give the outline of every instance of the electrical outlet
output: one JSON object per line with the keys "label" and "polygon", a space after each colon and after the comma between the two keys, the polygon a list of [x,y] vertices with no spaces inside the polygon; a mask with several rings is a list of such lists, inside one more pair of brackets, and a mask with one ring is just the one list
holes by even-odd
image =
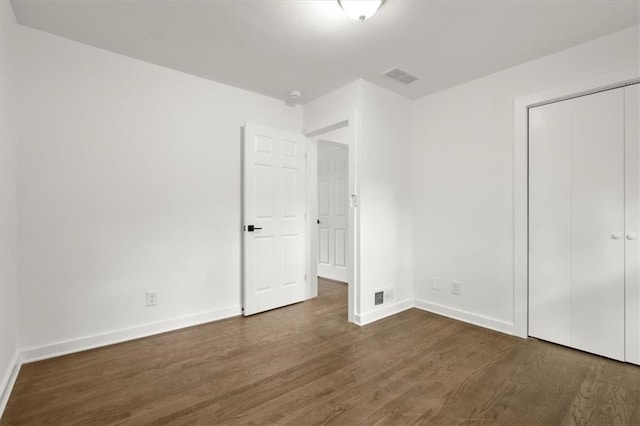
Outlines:
{"label": "electrical outlet", "polygon": [[149,307],[156,306],[158,303],[158,291],[147,291],[146,296],[146,306]]}
{"label": "electrical outlet", "polygon": [[440,278],[436,277],[432,277],[432,290],[436,291],[440,291]]}
{"label": "electrical outlet", "polygon": [[455,295],[460,295],[461,293],[461,283],[457,281],[451,281],[451,293]]}
{"label": "electrical outlet", "polygon": [[374,301],[375,305],[379,305],[384,303],[384,293],[383,291],[379,291],[374,294]]}

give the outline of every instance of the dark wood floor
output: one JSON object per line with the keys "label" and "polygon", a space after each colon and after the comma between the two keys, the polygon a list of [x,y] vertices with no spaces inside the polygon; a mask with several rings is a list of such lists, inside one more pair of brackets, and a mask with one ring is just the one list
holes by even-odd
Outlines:
{"label": "dark wood floor", "polygon": [[346,322],[346,286],[322,281],[318,299],[247,318],[239,317],[23,366],[1,423],[7,424],[296,424],[460,424],[479,423],[513,425],[538,424],[640,424],[640,368],[542,342],[515,338],[413,309],[361,328]]}

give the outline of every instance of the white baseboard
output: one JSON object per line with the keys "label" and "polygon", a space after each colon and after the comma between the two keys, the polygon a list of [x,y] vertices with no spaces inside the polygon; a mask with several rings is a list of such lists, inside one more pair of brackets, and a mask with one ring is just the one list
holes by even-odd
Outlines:
{"label": "white baseboard", "polygon": [[0,384],[0,419],[3,414],[16,381],[21,365],[19,353],[17,349],[9,365],[9,368],[2,380]]}
{"label": "white baseboard", "polygon": [[113,331],[55,343],[37,347],[26,348],[20,351],[20,363],[26,363],[96,348],[104,346],[175,330],[231,317],[241,315],[241,307],[238,305],[225,308],[185,316],[171,319]]}
{"label": "white baseboard", "polygon": [[355,315],[355,324],[362,326],[377,321],[381,319],[404,311],[413,307],[413,299],[406,299],[406,300],[385,306],[377,308],[373,311],[360,315]]}
{"label": "white baseboard", "polygon": [[514,335],[515,328],[513,323],[507,322],[457,309],[434,303],[423,300],[415,299],[414,302],[415,307],[422,310],[451,318],[496,331],[511,335]]}
{"label": "white baseboard", "polygon": [[0,419],[8,402],[22,364],[64,355],[118,343],[197,325],[236,316],[241,315],[241,307],[239,305],[229,307],[142,325],[84,337],[32,348],[23,349],[14,353],[9,369],[0,383]]}

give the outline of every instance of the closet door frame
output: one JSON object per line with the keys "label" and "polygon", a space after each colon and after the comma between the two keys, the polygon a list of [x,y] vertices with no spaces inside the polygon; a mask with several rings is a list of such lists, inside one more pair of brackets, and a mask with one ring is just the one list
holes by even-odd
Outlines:
{"label": "closet door frame", "polygon": [[[513,335],[523,338],[528,338],[528,278],[529,274],[528,265],[529,259],[528,248],[529,244],[528,225],[529,208],[528,203],[528,170],[529,166],[528,149],[529,132],[528,127],[529,108],[612,89],[627,86],[640,82],[640,70],[637,66],[623,70],[543,92],[516,98],[514,102],[514,251],[514,302]],[[633,324],[639,329],[627,331],[636,334],[640,333],[640,324]]]}

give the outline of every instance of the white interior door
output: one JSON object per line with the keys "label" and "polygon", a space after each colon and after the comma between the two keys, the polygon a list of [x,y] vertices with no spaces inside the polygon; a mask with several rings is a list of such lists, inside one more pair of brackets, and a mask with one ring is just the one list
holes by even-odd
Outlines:
{"label": "white interior door", "polygon": [[348,148],[344,145],[325,142],[319,142],[318,147],[318,211],[319,215],[318,234],[318,275],[329,279],[346,282],[348,278],[347,268],[348,242]]}
{"label": "white interior door", "polygon": [[244,228],[243,255],[243,312],[245,316],[291,304],[304,300],[306,289],[305,279],[306,265],[306,163],[305,156],[307,139],[301,134],[246,123],[244,130],[243,165],[243,224]]}
{"label": "white interior door", "polygon": [[530,109],[529,162],[529,335],[619,360],[624,360],[625,342],[625,291],[624,154],[624,89],[616,89]]}

